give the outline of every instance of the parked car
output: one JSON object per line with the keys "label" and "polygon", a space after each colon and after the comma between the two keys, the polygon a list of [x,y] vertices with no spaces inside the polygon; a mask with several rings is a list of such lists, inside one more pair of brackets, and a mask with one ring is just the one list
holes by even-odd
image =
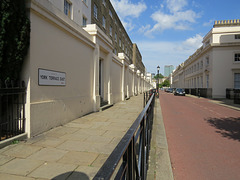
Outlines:
{"label": "parked car", "polygon": [[166,89],[166,92],[171,93],[173,93],[173,88],[170,88]]}
{"label": "parked car", "polygon": [[180,88],[176,88],[175,92],[174,90],[174,95],[176,95],[185,96],[185,92],[184,89]]}

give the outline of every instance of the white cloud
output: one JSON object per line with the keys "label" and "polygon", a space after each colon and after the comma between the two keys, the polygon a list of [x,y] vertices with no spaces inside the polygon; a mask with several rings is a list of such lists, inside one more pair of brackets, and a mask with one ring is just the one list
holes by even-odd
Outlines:
{"label": "white cloud", "polygon": [[[164,65],[169,64],[174,65],[174,68],[175,67],[182,63],[191,55],[202,45],[202,41],[203,37],[201,35],[197,34],[195,36],[187,39],[183,41],[176,41],[172,42],[162,41],[155,42],[151,41],[147,41],[137,42],[138,46],[141,51],[143,59],[143,61],[148,71],[153,72],[156,70],[156,65],[158,65],[163,69]],[[148,56],[148,59],[144,58]]]}
{"label": "white cloud", "polygon": [[196,34],[195,36],[188,39],[183,42],[183,46],[190,47],[193,49],[197,49],[201,47],[202,44],[203,36],[199,35],[201,34]]}
{"label": "white cloud", "polygon": [[121,21],[124,27],[130,31],[134,29],[135,25],[133,24],[131,19],[127,19],[126,21],[124,20]]}
{"label": "white cloud", "polygon": [[172,13],[181,11],[188,3],[187,4],[187,0],[167,0],[167,6],[168,8]]}
{"label": "white cloud", "polygon": [[210,20],[207,22],[203,23],[203,26],[208,27],[208,26],[212,26],[212,25],[214,21],[215,20],[210,19],[212,20]]}
{"label": "white cloud", "polygon": [[127,0],[111,0],[111,2],[114,8],[120,16],[122,18],[126,18],[124,17],[130,16],[135,18],[139,17],[141,13],[145,11],[147,8],[146,4],[143,2],[139,2],[136,4],[131,3],[131,1]]}
{"label": "white cloud", "polygon": [[135,4],[130,1],[132,0],[110,0],[113,6],[122,22],[123,26],[130,31],[134,29],[135,26],[134,25],[132,22],[133,17],[134,18],[138,18],[147,8],[146,4],[142,1],[139,2]]}
{"label": "white cloud", "polygon": [[149,24],[145,26],[141,26],[139,30],[137,30],[141,33],[143,33],[147,31],[151,28],[151,25]]}
{"label": "white cloud", "polygon": [[162,5],[161,9],[153,13],[151,17],[155,22],[155,26],[154,24],[152,28],[146,28],[146,30],[144,34],[147,36],[151,36],[155,32],[161,32],[167,29],[184,30],[192,29],[191,28],[191,24],[196,22],[196,19],[200,16],[195,12],[193,10],[189,9],[184,10],[184,8],[188,5],[187,0],[166,0],[167,5],[166,6],[170,13],[167,13],[163,11],[163,7]]}

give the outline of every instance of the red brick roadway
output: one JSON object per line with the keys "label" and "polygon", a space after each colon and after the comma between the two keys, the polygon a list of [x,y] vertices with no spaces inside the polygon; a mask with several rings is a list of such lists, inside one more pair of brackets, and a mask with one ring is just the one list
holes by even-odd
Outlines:
{"label": "red brick roadway", "polygon": [[169,152],[173,170],[174,178],[176,180],[240,180],[240,111],[235,110],[210,102],[208,99],[179,96],[175,96],[164,92],[160,92],[160,101],[168,143]]}

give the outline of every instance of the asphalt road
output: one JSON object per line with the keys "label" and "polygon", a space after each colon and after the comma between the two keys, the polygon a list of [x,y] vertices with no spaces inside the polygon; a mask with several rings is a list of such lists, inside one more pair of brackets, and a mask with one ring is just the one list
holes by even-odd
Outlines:
{"label": "asphalt road", "polygon": [[173,170],[174,178],[176,180],[240,180],[240,111],[235,110],[212,103],[208,99],[198,98],[180,96],[176,96],[164,92],[160,92],[160,101],[168,143],[169,152]]}

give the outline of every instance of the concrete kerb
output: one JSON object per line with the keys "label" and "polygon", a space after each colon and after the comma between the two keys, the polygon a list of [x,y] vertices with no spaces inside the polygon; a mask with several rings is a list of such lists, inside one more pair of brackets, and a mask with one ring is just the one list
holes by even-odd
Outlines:
{"label": "concrete kerb", "polygon": [[167,141],[165,130],[160,103],[159,99],[156,99],[155,102],[154,117],[153,126],[152,137],[150,155],[149,162],[148,179],[152,179],[156,180],[160,179],[165,180],[174,180],[173,175],[170,158],[168,150],[168,146]]}

